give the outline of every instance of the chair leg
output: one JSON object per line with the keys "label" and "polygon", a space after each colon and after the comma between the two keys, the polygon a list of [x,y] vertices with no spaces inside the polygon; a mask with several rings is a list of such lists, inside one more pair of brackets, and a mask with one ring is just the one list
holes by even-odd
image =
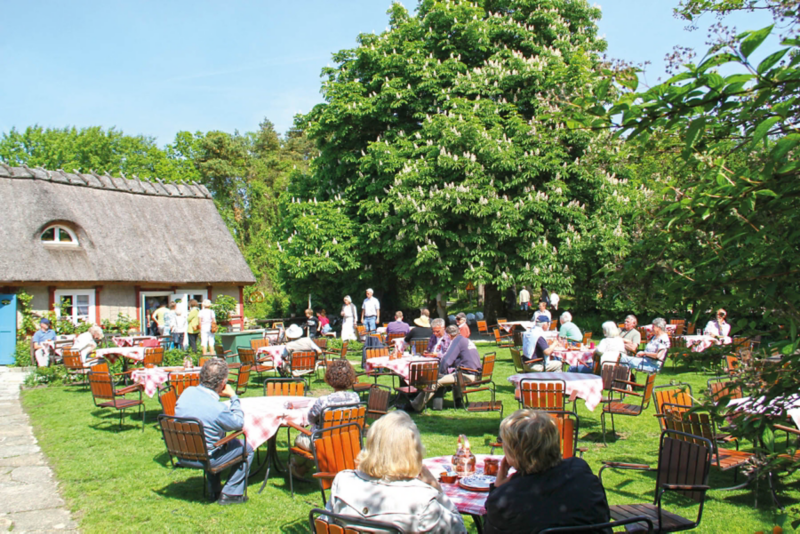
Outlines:
{"label": "chair leg", "polygon": [[601,412],[601,431],[603,439],[603,443],[605,447],[606,446],[606,442],[605,421],[605,412]]}

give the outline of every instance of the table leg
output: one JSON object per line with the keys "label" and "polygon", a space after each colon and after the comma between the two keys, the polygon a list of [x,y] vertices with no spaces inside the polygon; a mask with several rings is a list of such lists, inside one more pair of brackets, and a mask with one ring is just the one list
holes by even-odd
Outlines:
{"label": "table leg", "polygon": [[471,514],[471,518],[472,517],[477,530],[479,534],[483,534],[483,527],[482,516],[477,515],[475,514]]}
{"label": "table leg", "polygon": [[266,465],[266,470],[264,480],[258,492],[260,494],[266,486],[270,473],[271,466],[280,474],[284,474],[286,473],[285,469],[281,465],[278,457],[276,439],[277,441],[277,432],[267,442],[268,445],[265,459],[262,465]]}

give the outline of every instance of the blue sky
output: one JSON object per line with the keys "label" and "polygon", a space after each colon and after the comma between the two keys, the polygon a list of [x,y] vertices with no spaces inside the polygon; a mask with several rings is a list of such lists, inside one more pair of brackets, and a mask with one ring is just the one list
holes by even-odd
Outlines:
{"label": "blue sky", "polygon": [[[174,0],[168,1],[0,0],[4,20],[0,34],[0,133],[37,124],[48,127],[91,126],[115,127],[129,135],[141,134],[156,137],[160,146],[172,141],[177,131],[253,131],[264,117],[271,119],[280,133],[290,128],[294,114],[307,111],[321,101],[319,73],[336,50],[353,47],[358,33],[385,30],[390,0],[302,0],[278,3],[272,0],[223,2]],[[604,15],[598,26],[608,42],[608,55],[637,63],[651,60],[647,80],[652,84],[665,75],[663,59],[676,44],[704,49],[705,31],[684,32],[685,23],[671,16],[677,0],[607,0],[601,3]],[[763,16],[750,15],[729,21],[741,30],[764,27],[771,21]],[[407,0],[403,4],[412,9],[417,3]]]}

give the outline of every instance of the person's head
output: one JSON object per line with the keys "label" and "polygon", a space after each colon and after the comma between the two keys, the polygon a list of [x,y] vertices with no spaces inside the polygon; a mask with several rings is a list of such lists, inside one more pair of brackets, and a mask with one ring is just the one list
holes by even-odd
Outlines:
{"label": "person's head", "polygon": [[539,301],[538,306],[539,310],[542,311],[546,311],[547,303],[544,301]]}
{"label": "person's head", "polygon": [[444,319],[436,318],[431,321],[431,326],[433,334],[440,338],[444,336],[445,332],[445,323]]}
{"label": "person's head", "polygon": [[325,382],[337,391],[349,390],[357,381],[356,373],[349,361],[342,359],[334,359],[329,362],[327,368],[325,375]]}
{"label": "person's head", "polygon": [[448,335],[449,335],[451,339],[453,339],[460,334],[460,330],[458,326],[454,325],[448,325],[445,330]]}
{"label": "person's head", "polygon": [[51,328],[51,321],[47,318],[41,318],[39,326],[42,331],[46,331]]}
{"label": "person's head", "polygon": [[371,298],[373,295],[373,290],[370,288],[369,287],[366,291],[366,294],[367,298]]}
{"label": "person's head", "polygon": [[211,301],[209,299],[205,299],[202,303],[202,307],[205,309],[210,308],[212,305]]}
{"label": "person's head", "polygon": [[228,371],[228,365],[223,359],[214,357],[206,361],[201,370],[200,375],[200,383],[201,385],[218,393],[222,391],[227,383]]}
{"label": "person's head", "polygon": [[519,471],[525,474],[541,473],[557,465],[561,460],[561,454],[558,428],[555,419],[542,410],[523,409],[517,411],[503,420],[500,426],[499,435],[503,443],[503,448],[507,461]]}
{"label": "person's head", "polygon": [[402,321],[403,319],[403,315],[402,311],[397,311],[395,314],[395,319],[398,321]]}
{"label": "person's head", "polygon": [[352,302],[351,298],[348,294],[347,296],[345,296],[343,300],[346,305],[350,305]]}
{"label": "person's head", "polygon": [[725,320],[727,313],[724,309],[721,308],[716,311],[716,316],[718,320]]}
{"label": "person's head", "polygon": [[295,324],[292,324],[286,329],[285,334],[287,338],[292,340],[297,339],[303,336],[303,331],[301,327]]}
{"label": "person's head", "polygon": [[175,312],[176,316],[182,316],[182,312],[180,308],[175,308]]}
{"label": "person's head", "polygon": [[456,315],[456,320],[457,324],[461,325],[467,321],[467,318],[465,313],[461,312]]}
{"label": "person's head", "polygon": [[367,433],[366,442],[358,457],[358,470],[372,477],[387,480],[408,480],[416,478],[422,470],[423,448],[419,432],[416,425],[405,411],[397,410],[384,415],[371,425]]}
{"label": "person's head", "polygon": [[92,337],[95,341],[99,341],[103,339],[104,335],[103,331],[100,327],[95,325],[95,326],[90,327],[88,331],[91,335]]}
{"label": "person's head", "polygon": [[561,324],[564,324],[572,321],[572,316],[570,312],[566,311],[561,314],[560,319]]}
{"label": "person's head", "polygon": [[618,328],[616,324],[612,321],[605,321],[602,325],[603,334],[605,338],[611,338],[618,337],[620,333]]}
{"label": "person's head", "polygon": [[305,310],[305,314],[307,318],[310,318],[314,316],[314,312],[312,308],[311,310],[310,308]]}
{"label": "person's head", "polygon": [[327,317],[327,313],[325,309],[322,309],[317,313],[318,317]]}
{"label": "person's head", "polygon": [[158,305],[159,308],[166,307],[166,302],[162,301],[160,301]]}
{"label": "person's head", "polygon": [[426,308],[422,308],[420,311],[420,315],[423,317],[427,317],[430,318],[430,311]]}
{"label": "person's head", "polygon": [[626,331],[632,330],[633,329],[637,327],[638,323],[638,322],[637,318],[633,315],[629,315],[625,317],[624,323]]}
{"label": "person's head", "polygon": [[174,302],[170,302],[169,307],[170,310],[175,310],[176,308],[176,303],[173,301]]}
{"label": "person's head", "polygon": [[189,307],[191,308],[195,308],[199,305],[197,300],[195,299],[191,299],[189,302]]}
{"label": "person's head", "polygon": [[656,334],[660,334],[666,332],[666,322],[664,318],[658,318],[654,319],[652,323],[654,330]]}

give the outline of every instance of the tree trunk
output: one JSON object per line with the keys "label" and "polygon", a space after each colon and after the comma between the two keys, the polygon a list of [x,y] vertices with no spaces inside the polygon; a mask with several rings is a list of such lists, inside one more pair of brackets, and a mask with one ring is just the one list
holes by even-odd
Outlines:
{"label": "tree trunk", "polygon": [[493,325],[497,324],[497,318],[503,309],[503,300],[502,295],[495,284],[485,284],[484,289],[484,317],[488,325]]}

